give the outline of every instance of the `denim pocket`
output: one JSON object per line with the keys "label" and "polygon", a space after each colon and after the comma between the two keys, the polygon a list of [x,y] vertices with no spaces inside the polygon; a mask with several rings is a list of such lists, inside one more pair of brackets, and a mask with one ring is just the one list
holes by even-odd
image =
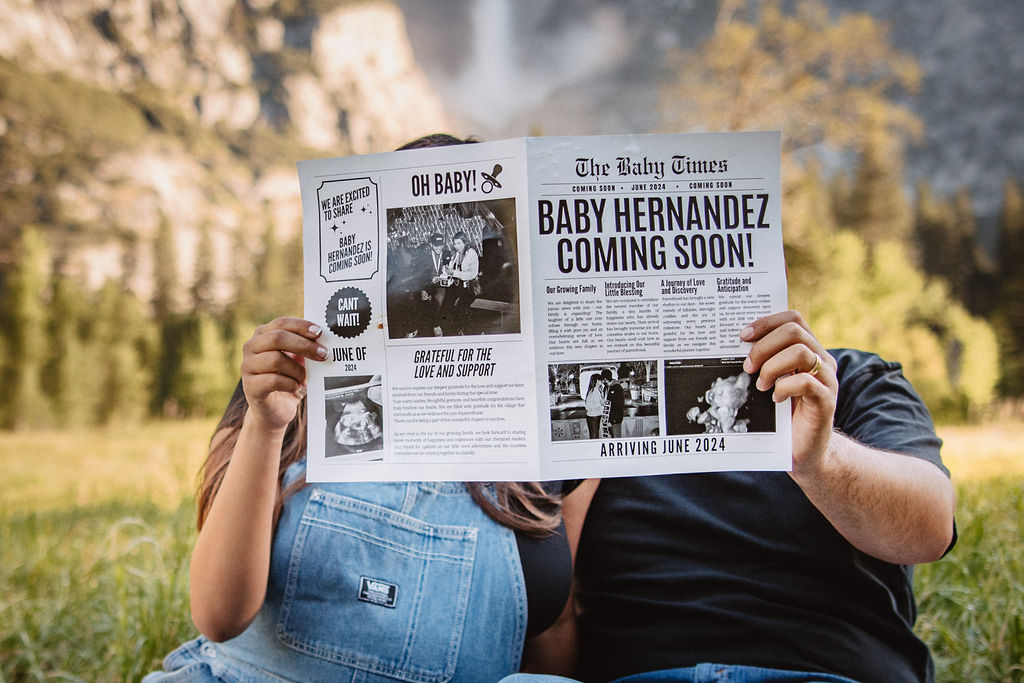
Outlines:
{"label": "denim pocket", "polygon": [[455,671],[469,597],[477,538],[477,528],[433,524],[376,504],[317,489],[311,492],[292,549],[276,634],[285,645],[309,655],[362,671],[418,683],[438,683],[449,680]]}

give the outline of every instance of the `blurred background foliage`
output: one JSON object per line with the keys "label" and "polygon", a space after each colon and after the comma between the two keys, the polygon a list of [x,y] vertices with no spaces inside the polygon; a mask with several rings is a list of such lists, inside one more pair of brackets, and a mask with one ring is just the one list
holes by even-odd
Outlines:
{"label": "blurred background foliage", "polygon": [[[725,0],[708,39],[693,50],[670,50],[660,93],[660,129],[668,131],[778,129],[783,131],[783,216],[791,301],[828,345],[863,347],[900,362],[939,421],[975,420],[1019,403],[1024,392],[1024,269],[1024,205],[1020,180],[1006,179],[996,249],[983,248],[966,188],[950,196],[933,191],[926,181],[909,190],[904,151],[921,134],[922,124],[900,97],[918,87],[921,75],[916,61],[893,45],[883,24],[862,13],[830,13],[820,1],[750,4]],[[165,212],[149,237],[96,217],[86,219],[68,210],[60,188],[87,186],[99,162],[158,139],[197,159],[203,167],[288,165],[314,154],[285,119],[265,115],[260,125],[239,129],[201,123],[184,113],[172,94],[142,81],[130,88],[109,90],[0,59],[0,323],[0,427],[7,429],[95,425],[162,417],[209,416],[221,410],[236,381],[241,344],[258,321],[301,311],[301,244],[297,224],[286,235],[270,221],[239,230],[228,268],[212,260],[212,227],[200,222],[191,264],[178,263],[176,216]],[[314,69],[308,52],[291,45],[257,55],[265,65],[257,76],[265,111],[274,111],[275,96],[290,72]],[[108,239],[117,234],[119,273],[91,285],[68,263],[75,248],[99,234]],[[292,1],[262,4],[287,27],[349,3]],[[254,3],[237,2],[230,17],[233,35],[242,43],[256,44]],[[228,182],[205,191],[229,210],[237,200]],[[151,287],[144,293],[132,283],[145,262]]]}

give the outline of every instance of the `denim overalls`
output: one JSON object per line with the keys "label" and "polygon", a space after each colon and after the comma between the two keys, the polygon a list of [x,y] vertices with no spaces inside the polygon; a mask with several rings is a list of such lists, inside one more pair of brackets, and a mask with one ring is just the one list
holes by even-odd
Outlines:
{"label": "denim overalls", "polygon": [[[447,681],[492,682],[518,669],[526,626],[526,594],[514,532],[488,519],[460,483],[442,482],[309,484],[287,500],[273,544],[267,599],[253,624],[240,636],[220,644],[201,637],[173,651],[164,661],[165,672],[150,674],[145,683],[204,680],[264,681],[268,680],[437,683]],[[287,471],[285,486],[303,473],[304,462]]]}

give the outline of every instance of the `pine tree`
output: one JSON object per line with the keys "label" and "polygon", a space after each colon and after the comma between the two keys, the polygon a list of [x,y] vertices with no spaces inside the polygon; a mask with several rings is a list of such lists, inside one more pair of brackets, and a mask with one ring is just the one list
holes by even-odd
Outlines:
{"label": "pine tree", "polygon": [[198,242],[195,257],[193,282],[190,290],[192,309],[197,312],[209,315],[213,311],[215,295],[214,291],[215,279],[212,237],[208,223],[203,223],[200,229]]}
{"label": "pine tree", "polygon": [[100,289],[95,314],[95,344],[102,352],[97,359],[97,400],[94,420],[101,424],[138,422],[146,416],[154,372],[151,362],[151,353],[157,334],[155,323],[146,315],[145,306],[133,293],[110,280]]}
{"label": "pine tree", "polygon": [[227,313],[229,318],[237,320],[256,320],[256,303],[258,296],[254,286],[256,271],[255,263],[250,236],[243,230],[234,234],[230,263],[229,280],[232,291],[231,300],[227,307]]}
{"label": "pine tree", "polygon": [[212,316],[195,314],[188,317],[186,324],[186,332],[183,336],[183,354],[172,391],[172,397],[185,416],[203,416],[215,414],[224,409],[237,380],[237,373],[228,366],[228,355],[220,328]]}
{"label": "pine tree", "polygon": [[183,350],[184,323],[177,304],[179,285],[176,244],[170,220],[162,215],[153,244],[153,292],[152,301],[153,317],[159,332],[156,370],[151,397],[152,403],[151,409],[156,415],[175,416],[180,413],[171,394],[181,362]]}
{"label": "pine tree", "polygon": [[912,217],[908,199],[903,188],[904,161],[899,151],[885,147],[885,136],[870,123],[862,145],[849,194],[837,204],[840,223],[863,237],[870,246],[884,240],[893,240],[908,242],[911,236]]}
{"label": "pine tree", "polygon": [[263,250],[257,262],[256,275],[256,288],[261,300],[257,304],[258,319],[263,322],[286,313],[282,309],[282,294],[287,286],[289,276],[288,272],[289,266],[287,254],[283,246],[276,237],[273,225],[268,223],[262,237]]}
{"label": "pine tree", "polygon": [[1002,360],[1003,372],[999,387],[1000,393],[1005,396],[1024,397],[1024,223],[1024,192],[1019,184],[1008,179],[1004,184],[1004,196],[999,218],[998,262],[996,268],[998,279],[998,292],[995,297],[992,315],[993,323],[998,331]]}
{"label": "pine tree", "polygon": [[942,276],[949,268],[949,238],[955,231],[956,213],[951,202],[942,200],[936,197],[930,185],[926,182],[919,182],[917,186],[914,210],[914,236],[920,264],[924,271],[930,275]]}
{"label": "pine tree", "polygon": [[921,182],[918,186],[913,219],[915,240],[921,266],[927,274],[946,280],[954,298],[965,306],[973,313],[985,313],[984,309],[974,303],[975,292],[982,282],[980,278],[987,270],[986,259],[976,237],[976,222],[969,193],[965,190],[958,192],[954,198],[942,200],[935,198],[929,186]]}
{"label": "pine tree", "polygon": [[284,246],[286,267],[284,273],[284,281],[281,292],[281,297],[278,305],[282,315],[301,315],[303,308],[303,244],[301,231],[286,242]]}
{"label": "pine tree", "polygon": [[91,335],[91,317],[94,312],[94,305],[89,294],[80,285],[58,268],[54,268],[51,299],[48,309],[50,343],[46,346],[50,353],[44,373],[44,388],[52,404],[53,414],[58,424],[63,427],[87,426],[93,423],[99,382],[95,361],[98,355]]}
{"label": "pine tree", "polygon": [[170,218],[161,216],[153,243],[153,286],[152,303],[156,322],[161,325],[170,320],[178,310],[178,293],[180,286],[180,280],[178,270],[177,246]]}
{"label": "pine tree", "polygon": [[48,344],[46,337],[46,317],[47,285],[50,254],[43,235],[36,228],[26,227],[15,244],[13,264],[7,275],[1,300],[5,354],[3,359],[2,424],[16,430],[51,424],[53,419],[43,387],[42,378]]}
{"label": "pine tree", "polygon": [[968,189],[962,187],[954,196],[955,230],[949,238],[959,257],[952,263],[947,278],[950,282],[953,297],[970,309],[972,297],[972,285],[978,274],[986,269],[986,258],[977,237],[977,221],[973,207],[973,202]]}

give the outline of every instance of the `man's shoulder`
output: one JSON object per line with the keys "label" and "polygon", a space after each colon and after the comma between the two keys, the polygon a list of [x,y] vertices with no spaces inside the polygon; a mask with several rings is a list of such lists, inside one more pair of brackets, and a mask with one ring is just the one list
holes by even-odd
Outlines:
{"label": "man's shoulder", "polygon": [[845,383],[855,381],[888,376],[897,377],[903,381],[902,366],[899,362],[888,360],[875,353],[852,348],[829,348],[828,353],[835,359],[837,366],[836,374],[841,386]]}
{"label": "man's shoulder", "polygon": [[[903,375],[900,363],[887,360],[875,353],[851,348],[832,348],[827,351],[835,359],[837,367],[836,373],[840,388],[839,401],[843,402],[844,398],[853,398],[867,387],[874,387],[885,392],[891,391],[898,386],[901,390],[908,389],[912,390],[909,383]],[[853,396],[843,396],[850,394],[853,389]]]}
{"label": "man's shoulder", "polygon": [[884,359],[877,354],[856,349],[843,348],[827,350],[836,361],[839,387],[835,417],[836,428],[857,440],[874,447],[918,456],[941,463],[938,453],[941,443],[935,434],[933,423],[924,402],[903,373],[901,363]]}

